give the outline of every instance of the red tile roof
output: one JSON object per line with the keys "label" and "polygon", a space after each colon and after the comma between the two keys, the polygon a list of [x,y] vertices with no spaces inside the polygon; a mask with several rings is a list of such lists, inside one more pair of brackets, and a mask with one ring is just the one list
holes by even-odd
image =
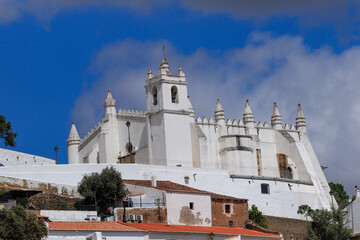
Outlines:
{"label": "red tile roof", "polygon": [[127,223],[119,222],[122,224],[133,227],[139,229],[152,232],[176,232],[199,233],[209,233],[213,232],[214,234],[235,235],[261,236],[268,237],[280,238],[280,235],[261,232],[253,230],[241,228],[235,228],[225,227],[213,226],[209,227],[203,226],[195,226],[177,225],[173,225],[153,223]]}
{"label": "red tile roof", "polygon": [[256,236],[269,237],[280,238],[280,235],[261,232],[258,231],[240,228],[221,227],[215,226],[210,227],[200,226],[172,225],[165,224],[149,223],[134,223],[112,222],[49,222],[49,230],[55,231],[58,230],[73,230],[84,231],[88,230],[93,231],[114,231],[137,232],[141,231],[156,232],[169,232],[192,233],[205,233],[207,234],[213,232],[214,234],[233,235],[241,235]]}
{"label": "red tile roof", "polygon": [[211,196],[211,198],[216,199],[222,199],[238,201],[247,201],[247,199],[243,199],[222,195],[213,193],[193,188],[183,185],[179,184],[169,181],[163,181],[159,180],[157,181],[157,185],[156,187],[151,185],[151,181],[149,180],[123,180],[124,183],[134,185],[152,188],[158,189],[171,192],[195,193],[202,194],[207,194]]}
{"label": "red tile roof", "polygon": [[140,229],[138,229],[131,226],[127,226],[116,222],[49,222],[49,230],[78,230],[83,231],[87,230],[96,231],[143,231]]}

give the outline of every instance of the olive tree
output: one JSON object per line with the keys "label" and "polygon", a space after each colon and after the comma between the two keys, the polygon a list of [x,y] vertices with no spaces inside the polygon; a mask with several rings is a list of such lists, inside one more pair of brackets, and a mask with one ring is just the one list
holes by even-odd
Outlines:
{"label": "olive tree", "polygon": [[107,209],[106,207],[113,206],[115,199],[122,199],[127,195],[127,190],[123,182],[121,177],[121,173],[116,170],[113,166],[102,169],[101,174],[97,173],[93,173],[83,176],[82,180],[79,182],[77,190],[85,199],[89,203],[95,203],[100,208],[99,211],[100,213],[105,214]]}
{"label": "olive tree", "polygon": [[46,236],[47,236],[48,232],[44,219],[38,219],[36,215],[28,212],[22,207],[19,205],[8,210],[4,208],[4,209],[0,210],[0,239],[13,240],[37,240],[41,239]]}

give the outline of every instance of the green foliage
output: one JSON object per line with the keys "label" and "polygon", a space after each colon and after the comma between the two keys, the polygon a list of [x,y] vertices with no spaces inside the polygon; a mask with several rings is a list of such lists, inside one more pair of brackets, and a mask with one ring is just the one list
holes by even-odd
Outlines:
{"label": "green foliage", "polygon": [[9,210],[5,209],[0,210],[0,239],[13,240],[37,240],[41,239],[45,236],[47,236],[47,228],[43,219],[37,219],[36,215],[25,211],[23,207],[19,206],[15,206]]}
{"label": "green foliage", "polygon": [[1,137],[4,141],[5,146],[10,146],[15,147],[16,143],[15,144],[15,139],[17,135],[17,134],[13,132],[10,122],[6,122],[6,120],[4,116],[0,115],[0,139]]}
{"label": "green foliage", "polygon": [[249,220],[262,227],[267,229],[268,227],[267,219],[266,218],[262,213],[262,212],[258,210],[258,208],[254,205],[252,205],[248,212],[249,214]]}
{"label": "green foliage", "polygon": [[334,193],[334,196],[337,203],[338,203],[339,209],[343,209],[347,206],[349,205],[348,199],[349,201],[349,197],[347,194],[344,189],[344,187],[342,184],[330,182],[329,185],[331,189]]}
{"label": "green foliage", "polygon": [[314,210],[310,208],[310,207],[306,205],[301,205],[303,206],[299,206],[298,213],[311,218],[312,220],[311,224],[309,224],[307,231],[307,235],[305,240],[348,240],[351,233],[351,229],[347,228],[344,224],[343,217],[340,209],[334,210],[336,209],[330,211],[325,209],[318,209]]}
{"label": "green foliage", "polygon": [[100,212],[104,213],[109,206],[113,205],[115,199],[122,199],[127,195],[127,190],[122,180],[121,175],[113,166],[104,168],[101,173],[92,173],[88,175],[84,175],[83,179],[81,181],[78,185],[78,192],[89,202],[96,202],[100,207]]}

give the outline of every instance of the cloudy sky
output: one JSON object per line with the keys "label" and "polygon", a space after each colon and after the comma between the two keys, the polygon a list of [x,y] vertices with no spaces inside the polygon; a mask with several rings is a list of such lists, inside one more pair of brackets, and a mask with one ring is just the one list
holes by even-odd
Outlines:
{"label": "cloudy sky", "polygon": [[71,122],[75,121],[81,137],[102,118],[104,100],[108,88],[111,88],[119,108],[145,110],[145,79],[148,68],[158,71],[165,44],[165,53],[173,73],[181,65],[187,77],[189,94],[197,116],[213,117],[216,99],[220,98],[228,118],[242,119],[245,101],[249,99],[257,121],[270,121],[273,102],[277,102],[284,123],[295,123],[297,104],[301,103],[307,120],[308,132],[321,164],[328,167],[325,171],[328,180],[344,184],[349,194],[353,194],[353,187],[360,184],[358,165],[360,153],[360,80],[360,4],[355,1],[331,0],[295,0],[291,1],[273,0],[222,0],[191,0],[176,1],[144,0],[134,1],[112,0],[0,0],[0,113],[10,121],[18,134],[16,150],[55,159],[54,146],[59,145],[59,158],[61,163],[67,163],[66,140],[70,131]]}

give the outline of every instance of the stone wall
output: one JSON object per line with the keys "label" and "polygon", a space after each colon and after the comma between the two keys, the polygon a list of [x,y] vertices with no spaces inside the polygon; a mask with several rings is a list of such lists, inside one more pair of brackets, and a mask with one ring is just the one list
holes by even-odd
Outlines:
{"label": "stone wall", "polygon": [[43,193],[39,193],[29,198],[28,201],[29,208],[40,210],[46,209],[47,210],[77,210],[74,206],[75,203],[82,199],[76,198],[72,198],[61,196],[55,194]]}
{"label": "stone wall", "polygon": [[33,180],[22,178],[17,178],[4,176],[0,176],[0,191],[5,192],[13,190],[34,190],[41,191],[46,193],[57,194],[62,196],[71,197],[80,197],[80,196],[76,189],[76,186],[66,185],[65,184],[51,183],[47,181],[41,181]]}
{"label": "stone wall", "polygon": [[270,216],[266,216],[268,222],[269,228],[269,230],[276,231],[282,233],[284,237],[284,240],[301,240],[305,239],[307,226],[310,222],[308,221],[294,219],[275,217]]}
{"label": "stone wall", "polygon": [[[224,226],[241,227],[245,227],[245,223],[248,219],[248,205],[246,201],[234,201],[218,199],[212,199],[212,225],[215,226]],[[230,209],[230,213],[226,213],[226,205],[229,205]],[[230,221],[232,221],[232,225],[231,226]]]}
{"label": "stone wall", "polygon": [[[126,215],[130,214],[139,215],[143,215],[143,222],[148,223],[167,223],[167,215],[166,208],[160,208],[160,212],[158,208],[126,208],[126,212],[125,210]],[[116,208],[118,219],[116,220],[120,220],[120,216],[122,216],[124,211],[123,208],[118,208],[117,210]],[[160,214],[160,218],[159,220],[159,216]]]}

